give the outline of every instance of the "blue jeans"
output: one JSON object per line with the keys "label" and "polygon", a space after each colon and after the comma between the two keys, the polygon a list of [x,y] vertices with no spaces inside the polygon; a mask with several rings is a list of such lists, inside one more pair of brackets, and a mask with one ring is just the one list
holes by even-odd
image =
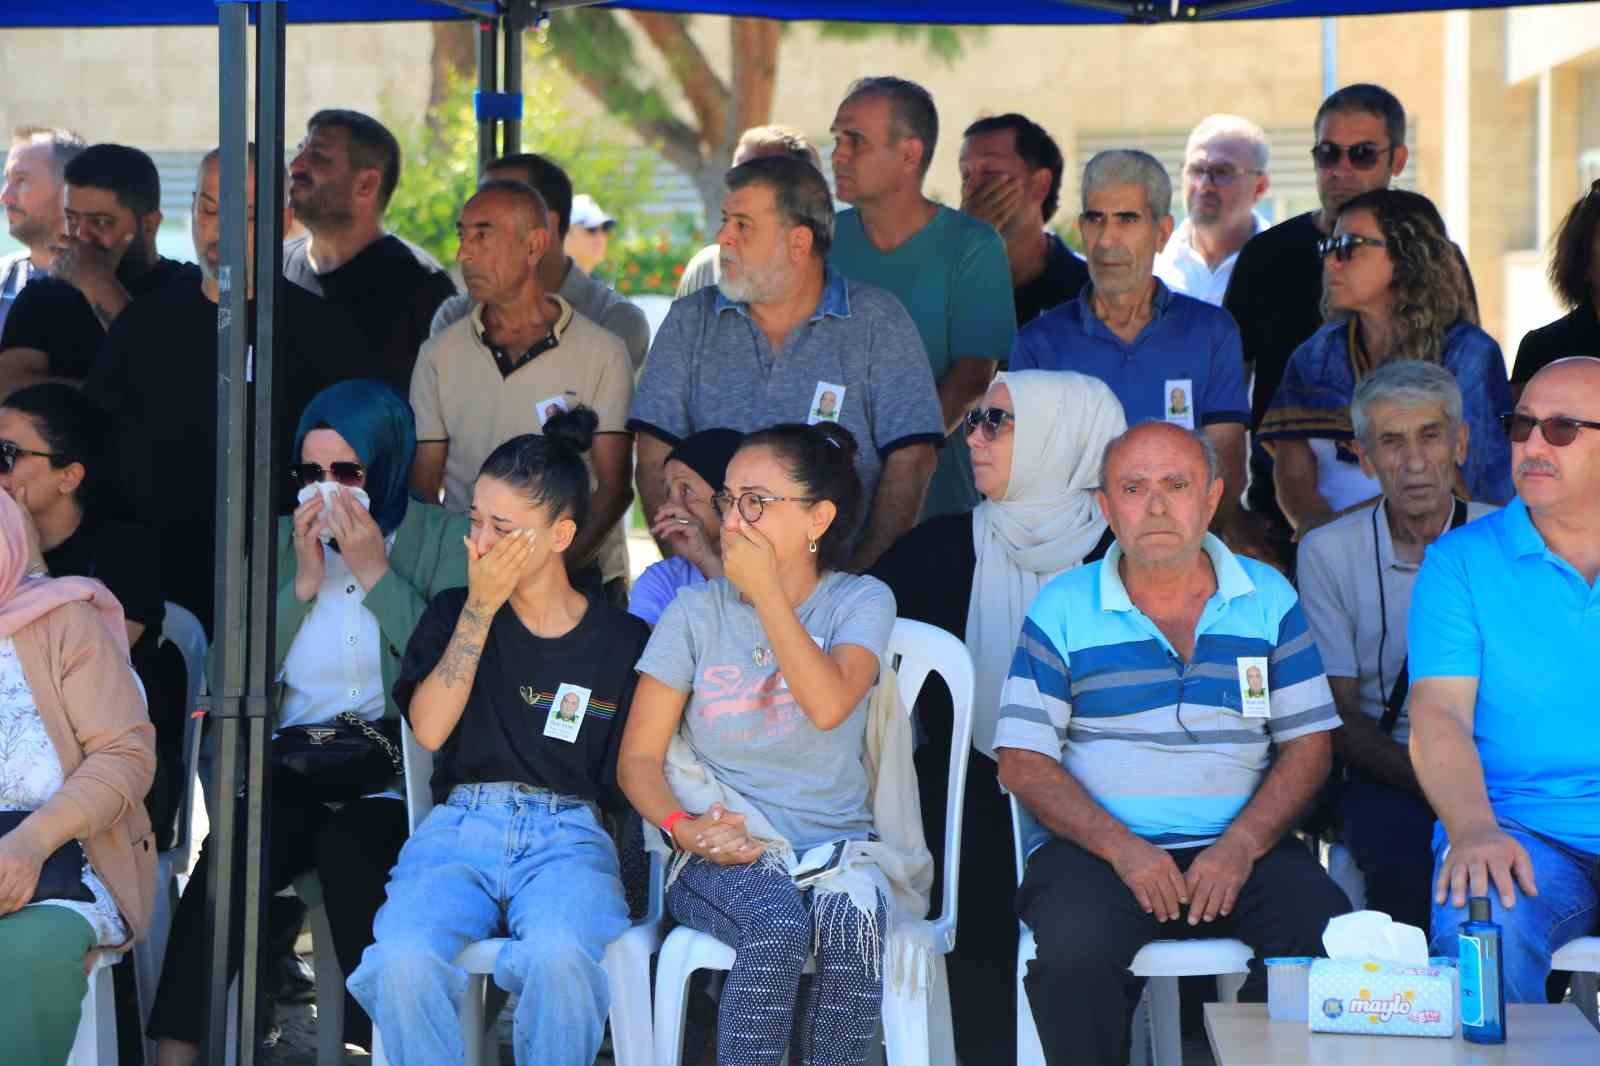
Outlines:
{"label": "blue jeans", "polygon": [[458,1013],[469,979],[453,960],[473,941],[510,935],[499,955],[493,976],[498,987],[518,995],[513,1032],[516,1061],[527,1066],[590,1066],[599,1052],[610,993],[602,963],[605,947],[630,927],[614,847],[589,804],[517,783],[456,786],[446,804],[435,808],[404,846],[387,887],[387,900],[374,921],[374,940],[347,985],[381,1031],[387,1056],[395,1066],[461,1064],[465,1055]]}
{"label": "blue jeans", "polygon": [[[1600,857],[1572,849],[1509,820],[1501,820],[1500,827],[1526,849],[1531,859],[1538,896],[1529,898],[1516,888],[1516,903],[1510,910],[1502,907],[1497,889],[1490,888],[1492,920],[1502,926],[1504,981],[1507,1002],[1546,1003],[1546,984],[1554,951],[1572,939],[1600,933]],[[1445,904],[1433,904],[1431,930],[1431,955],[1451,957],[1458,955],[1457,930],[1466,917],[1466,909],[1453,907],[1448,898]],[[1441,846],[1435,855],[1434,878],[1438,875],[1447,848]]]}

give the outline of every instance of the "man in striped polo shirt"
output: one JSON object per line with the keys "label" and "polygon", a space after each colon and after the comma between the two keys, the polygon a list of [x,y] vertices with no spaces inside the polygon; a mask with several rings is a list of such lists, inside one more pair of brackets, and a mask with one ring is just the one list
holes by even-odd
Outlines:
{"label": "man in striped polo shirt", "polygon": [[1117,541],[1102,561],[1063,574],[1041,591],[1028,614],[1002,698],[996,741],[1000,780],[1037,822],[1026,843],[1030,856],[1017,904],[1039,947],[1024,981],[1048,1063],[1126,1064],[1135,983],[1127,967],[1141,946],[1155,939],[1233,937],[1251,945],[1257,957],[1240,998],[1265,999],[1264,957],[1318,954],[1326,920],[1349,909],[1347,901],[1306,848],[1287,835],[1329,773],[1332,729],[1340,724],[1316,648],[1291,586],[1271,567],[1234,555],[1207,530],[1224,490],[1215,454],[1204,437],[1169,423],[1146,423],[1111,442],[1103,458],[1099,501]]}

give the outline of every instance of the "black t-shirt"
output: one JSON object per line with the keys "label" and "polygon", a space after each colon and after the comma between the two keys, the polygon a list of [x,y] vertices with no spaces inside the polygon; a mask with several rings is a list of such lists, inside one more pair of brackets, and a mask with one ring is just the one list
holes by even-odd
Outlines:
{"label": "black t-shirt", "polygon": [[145,637],[158,632],[165,616],[156,541],[149,528],[138,523],[109,519],[99,520],[86,515],[73,534],[42,556],[52,577],[77,576],[93,578],[103,583],[120,602],[127,620],[146,626]]}
{"label": "black t-shirt", "polygon": [[432,317],[439,305],[456,293],[454,284],[439,263],[421,249],[389,234],[370,244],[338,269],[320,274],[313,270],[306,253],[306,239],[284,245],[284,274],[287,279],[324,298],[347,313],[365,339],[367,359],[359,376],[377,378],[391,384],[402,396],[409,396],[410,380],[419,348],[429,337]]}
{"label": "black t-shirt", "polygon": [[[203,294],[198,273],[132,304],[114,322],[84,392],[112,415],[113,462],[132,513],[158,537],[163,594],[194,612],[210,633],[215,592],[216,468],[218,451],[217,306]],[[284,470],[295,460],[288,454],[301,413],[321,388],[354,375],[364,351],[361,338],[344,315],[296,285],[283,284],[275,360],[281,371],[274,440]],[[253,323],[255,303],[247,305]]]}
{"label": "black t-shirt", "polygon": [[[0,338],[0,351],[12,348],[33,348],[47,353],[49,375],[82,380],[87,377],[107,334],[82,293],[72,284],[43,274],[32,279],[22,290],[5,320],[4,334]],[[135,302],[183,279],[193,279],[197,285],[201,273],[195,265],[162,258],[147,271],[131,278],[119,267],[118,278]]]}
{"label": "black t-shirt", "polygon": [[1258,429],[1293,352],[1323,324],[1321,306],[1323,265],[1316,246],[1323,235],[1315,224],[1316,212],[1308,212],[1267,229],[1248,240],[1239,253],[1222,305],[1238,323],[1245,362],[1254,369],[1255,379],[1250,429]]}
{"label": "black t-shirt", "polygon": [[[616,760],[637,677],[634,668],[651,634],[644,621],[591,596],[587,611],[574,630],[558,638],[541,638],[529,632],[508,603],[493,618],[470,694],[457,726],[435,756],[432,784],[436,802],[442,802],[454,785],[514,781],[593,801],[613,810],[627,804],[616,787]],[[466,588],[444,591],[434,598],[413,630],[392,695],[409,719],[411,696],[443,657],[467,598]],[[572,722],[557,720],[568,703],[575,704]],[[588,693],[568,702],[564,697],[575,688]],[[575,739],[549,735],[553,730]]]}
{"label": "black t-shirt", "polygon": [[1558,359],[1573,356],[1600,357],[1600,324],[1592,298],[1556,321],[1530,331],[1521,341],[1511,378],[1513,385],[1525,385],[1541,368]]}
{"label": "black t-shirt", "polygon": [[1040,276],[1014,289],[1014,301],[1018,328],[1030,322],[1041,314],[1077,297],[1089,280],[1087,265],[1055,234],[1047,232],[1045,236],[1049,246],[1046,268]]}

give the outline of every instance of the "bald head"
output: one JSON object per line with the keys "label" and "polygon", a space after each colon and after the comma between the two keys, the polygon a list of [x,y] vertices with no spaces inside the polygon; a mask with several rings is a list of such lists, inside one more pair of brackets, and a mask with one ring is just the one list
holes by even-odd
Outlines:
{"label": "bald head", "polygon": [[522,227],[520,232],[524,234],[534,229],[548,229],[549,212],[544,199],[537,190],[520,181],[497,179],[481,183],[476,193],[467,201],[464,210],[472,208],[503,221],[513,219]]}
{"label": "bald head", "polygon": [[1542,387],[1558,389],[1568,386],[1574,386],[1580,389],[1600,388],[1600,358],[1588,356],[1572,356],[1555,360],[1539,370],[1529,381],[1525,391],[1532,389],[1535,383],[1542,383]]}
{"label": "bald head", "polygon": [[1208,482],[1220,478],[1220,465],[1215,449],[1207,438],[1201,434],[1168,422],[1147,422],[1136,426],[1109,441],[1102,456],[1100,471],[1100,481],[1102,488],[1109,485],[1116,453],[1128,447],[1154,445],[1159,441],[1162,448],[1191,452],[1197,469],[1206,475]]}
{"label": "bald head", "polygon": [[1197,564],[1208,529],[1224,491],[1215,451],[1203,435],[1165,422],[1147,422],[1133,428],[1108,443],[1102,459],[1102,483],[1097,499],[1130,568],[1175,577]]}
{"label": "bald head", "polygon": [[[1572,357],[1552,362],[1529,379],[1515,410],[1528,434],[1524,441],[1512,440],[1512,470],[1517,492],[1536,520],[1546,516],[1600,536],[1600,429],[1592,424],[1600,422],[1600,358]],[[1568,442],[1561,445],[1551,444],[1550,435]],[[1538,420],[1537,428],[1528,429],[1528,419]],[[1579,426],[1557,420],[1575,420]]]}

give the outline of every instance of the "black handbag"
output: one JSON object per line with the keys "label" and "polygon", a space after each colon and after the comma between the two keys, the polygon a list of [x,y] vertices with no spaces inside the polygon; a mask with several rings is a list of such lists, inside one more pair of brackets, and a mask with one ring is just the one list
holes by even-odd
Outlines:
{"label": "black handbag", "polygon": [[293,789],[296,795],[319,802],[347,802],[378,791],[403,772],[403,760],[399,746],[399,720],[381,720],[373,724],[350,712],[343,712],[326,724],[290,726],[279,731],[271,743],[276,773],[285,778],[274,786]]}
{"label": "black handbag", "polygon": [[[93,895],[82,879],[85,855],[81,841],[71,840],[50,855],[41,869],[34,893],[29,902],[38,902],[44,900],[65,900],[89,903],[94,901]],[[0,811],[0,838],[15,830],[32,812],[27,811]]]}

